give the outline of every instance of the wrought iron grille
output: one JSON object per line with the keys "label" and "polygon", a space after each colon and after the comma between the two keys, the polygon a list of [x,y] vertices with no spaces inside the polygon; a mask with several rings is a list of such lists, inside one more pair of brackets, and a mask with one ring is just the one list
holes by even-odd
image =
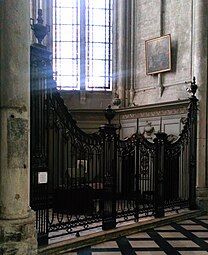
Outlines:
{"label": "wrought iron grille", "polygon": [[[116,227],[119,223],[130,220],[139,221],[140,218],[148,216],[163,217],[166,211],[175,210],[185,207],[196,209],[195,197],[196,169],[196,132],[197,100],[193,89],[188,110],[187,121],[178,140],[172,143],[168,141],[167,134],[160,132],[155,134],[155,139],[151,142],[138,132],[129,138],[123,141],[119,139],[116,126],[110,123],[114,115],[113,111],[109,106],[105,113],[109,123],[101,126],[98,132],[90,135],[83,132],[76,124],[67,108],[56,87],[56,83],[53,79],[52,66],[50,62],[50,52],[42,45],[35,44],[31,46],[31,201],[31,206],[36,212],[36,222],[39,244],[45,244],[51,239],[63,235],[74,234],[78,235],[83,231],[92,228],[110,229]],[[197,86],[194,79],[192,88]]]}

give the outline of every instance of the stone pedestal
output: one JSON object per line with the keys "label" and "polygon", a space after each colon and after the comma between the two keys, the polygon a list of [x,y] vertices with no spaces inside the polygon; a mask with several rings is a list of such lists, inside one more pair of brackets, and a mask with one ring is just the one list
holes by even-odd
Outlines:
{"label": "stone pedestal", "polygon": [[197,203],[198,207],[204,209],[204,210],[208,211],[208,188],[206,187],[197,187],[196,192],[197,199]]}
{"label": "stone pedestal", "polygon": [[30,43],[29,39],[30,31],[30,15],[29,7],[30,1],[24,0],[2,0],[0,3],[0,41],[1,45],[0,58],[0,139],[0,254],[14,254],[25,255],[37,253],[37,242],[35,236],[35,218],[29,207],[30,160],[29,156],[30,142],[30,136],[29,132],[30,128],[30,56]]}
{"label": "stone pedestal", "polygon": [[34,212],[31,211],[28,215],[28,217],[23,219],[16,219],[10,220],[6,219],[4,220],[0,220],[0,254],[7,254],[12,255],[10,254],[21,255],[33,255],[37,254],[37,241],[34,234],[34,225],[35,217]]}

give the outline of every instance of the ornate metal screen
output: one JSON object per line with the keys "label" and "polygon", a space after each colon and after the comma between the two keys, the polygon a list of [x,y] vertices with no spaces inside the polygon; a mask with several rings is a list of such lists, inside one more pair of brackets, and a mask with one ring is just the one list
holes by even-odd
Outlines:
{"label": "ornate metal screen", "polygon": [[110,122],[115,113],[109,106],[105,113],[108,119],[108,123],[102,126],[96,134],[86,134],[76,124],[64,103],[56,87],[56,83],[53,77],[52,66],[50,60],[50,52],[42,45],[36,44],[31,46],[31,201],[31,206],[36,212],[36,226],[38,233],[39,244],[43,244],[56,237],[64,235],[74,234],[78,235],[87,229],[102,227],[102,229],[108,229],[116,227],[118,223],[129,220],[139,221],[140,218],[148,216],[157,217],[163,217],[166,211],[175,210],[185,207],[195,209],[196,157],[196,132],[197,100],[195,95],[197,86],[194,79],[191,86],[192,93],[188,110],[187,121],[179,138],[173,143],[169,142],[165,133],[156,133],[153,142],[148,141],[143,135],[137,132],[131,137],[123,141],[119,139],[116,126]]}

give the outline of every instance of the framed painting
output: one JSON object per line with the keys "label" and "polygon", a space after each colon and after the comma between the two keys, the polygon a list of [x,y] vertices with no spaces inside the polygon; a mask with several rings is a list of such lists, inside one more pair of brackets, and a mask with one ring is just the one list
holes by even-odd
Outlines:
{"label": "framed painting", "polygon": [[159,73],[169,71],[171,70],[171,36],[172,35],[168,34],[166,35],[148,40],[145,41],[146,64],[146,75]]}

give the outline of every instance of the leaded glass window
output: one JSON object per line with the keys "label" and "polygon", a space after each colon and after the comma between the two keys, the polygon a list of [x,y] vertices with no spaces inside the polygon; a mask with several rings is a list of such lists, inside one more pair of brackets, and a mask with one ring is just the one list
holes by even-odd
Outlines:
{"label": "leaded glass window", "polygon": [[57,83],[57,87],[60,89],[77,90],[112,90],[112,10],[113,0],[53,0],[53,66]]}

